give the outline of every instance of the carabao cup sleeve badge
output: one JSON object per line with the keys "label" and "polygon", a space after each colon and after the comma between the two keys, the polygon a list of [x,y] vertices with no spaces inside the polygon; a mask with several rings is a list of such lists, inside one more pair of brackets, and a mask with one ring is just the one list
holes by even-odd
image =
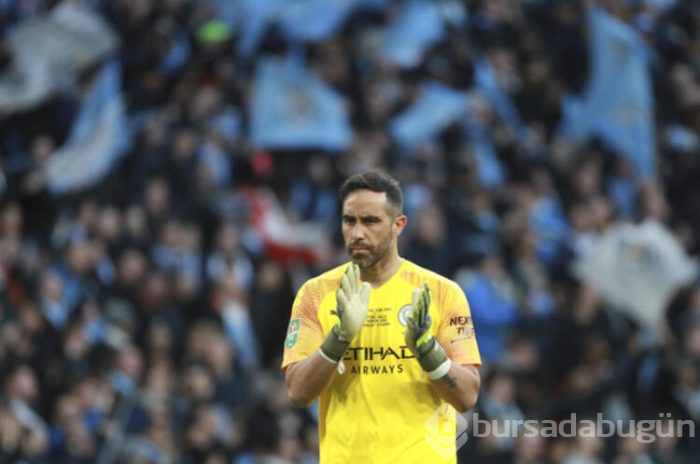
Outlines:
{"label": "carabao cup sleeve badge", "polygon": [[285,347],[289,349],[293,348],[296,344],[298,340],[298,336],[301,326],[301,322],[300,318],[295,318],[290,321],[287,336],[285,342]]}

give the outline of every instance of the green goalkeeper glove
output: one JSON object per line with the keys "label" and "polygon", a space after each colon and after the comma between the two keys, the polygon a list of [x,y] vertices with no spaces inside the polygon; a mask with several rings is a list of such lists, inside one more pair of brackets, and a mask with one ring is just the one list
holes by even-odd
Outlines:
{"label": "green goalkeeper glove", "polygon": [[360,330],[367,315],[371,285],[367,282],[361,283],[359,267],[355,264],[351,264],[346,270],[340,281],[340,286],[336,292],[337,310],[333,312],[338,316],[339,321],[331,330],[326,337],[321,347],[321,354],[332,362],[337,363],[342,359],[350,344]]}
{"label": "green goalkeeper glove", "polygon": [[413,289],[412,297],[412,309],[407,316],[407,329],[405,333],[405,340],[406,344],[416,357],[423,370],[427,373],[429,379],[433,380],[443,377],[449,370],[451,363],[443,348],[431,333],[432,320],[429,314],[430,300],[430,291],[427,283]]}

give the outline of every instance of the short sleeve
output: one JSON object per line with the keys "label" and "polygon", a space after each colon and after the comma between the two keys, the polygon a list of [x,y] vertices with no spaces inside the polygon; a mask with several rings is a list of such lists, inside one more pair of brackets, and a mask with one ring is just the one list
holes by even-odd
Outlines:
{"label": "short sleeve", "polygon": [[444,293],[440,299],[438,309],[440,317],[437,333],[437,338],[451,360],[459,364],[481,365],[481,359],[476,338],[475,330],[468,302],[464,293],[456,283],[451,282],[443,287]]}
{"label": "short sleeve", "polygon": [[285,369],[288,365],[302,360],[317,350],[323,342],[323,330],[318,318],[318,298],[314,298],[313,284],[308,282],[298,291],[293,304],[292,311],[287,333],[284,343],[284,350],[282,368]]}

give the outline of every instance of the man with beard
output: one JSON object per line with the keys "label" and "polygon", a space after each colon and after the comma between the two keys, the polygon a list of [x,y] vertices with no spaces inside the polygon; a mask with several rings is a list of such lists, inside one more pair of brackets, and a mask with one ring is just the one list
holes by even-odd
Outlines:
{"label": "man with beard", "polygon": [[[445,462],[426,439],[426,422],[445,401],[462,413],[475,405],[480,384],[479,369],[481,362],[467,300],[461,288],[454,282],[404,259],[398,254],[397,239],[407,224],[400,185],[393,177],[380,172],[370,172],[349,177],[341,187],[343,238],[352,261],[305,282],[294,300],[285,346],[283,363],[290,400],[297,406],[307,406],[319,397],[320,459],[322,463],[351,462]],[[440,433],[455,434],[454,409],[445,407],[439,421]],[[448,455],[456,448],[453,441],[447,445]]]}

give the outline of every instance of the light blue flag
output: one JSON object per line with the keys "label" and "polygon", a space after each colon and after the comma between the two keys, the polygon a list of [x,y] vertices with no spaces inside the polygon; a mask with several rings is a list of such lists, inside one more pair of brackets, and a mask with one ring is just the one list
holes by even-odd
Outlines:
{"label": "light blue flag", "polygon": [[480,122],[471,117],[467,117],[464,122],[465,130],[471,141],[472,152],[475,159],[477,172],[479,180],[482,186],[488,189],[492,189],[500,187],[504,181],[504,171],[490,138],[486,127]]}
{"label": "light blue flag", "polygon": [[170,50],[166,56],[162,58],[158,66],[160,72],[166,75],[171,76],[180,71],[191,55],[191,48],[187,36],[179,30],[172,39]]}
{"label": "light blue flag", "polygon": [[55,152],[48,161],[46,171],[48,186],[53,193],[60,194],[92,186],[106,175],[119,157],[130,146],[130,136],[128,132],[121,95],[121,67],[118,61],[114,60],[105,65],[95,80],[78,114],[73,122],[67,142]]}
{"label": "light blue flag", "polygon": [[359,0],[359,6],[366,10],[379,10],[386,9],[389,5],[392,0]]}
{"label": "light blue flag", "polygon": [[501,119],[520,142],[524,142],[526,135],[526,128],[521,116],[516,106],[510,97],[501,87],[489,60],[486,56],[481,55],[475,58],[475,72],[474,77],[476,86],[485,94]]}
{"label": "light blue flag", "polygon": [[578,140],[584,139],[590,135],[591,130],[586,116],[587,108],[583,98],[570,93],[565,93],[562,98],[560,106],[562,116],[558,129],[559,133],[566,137]]}
{"label": "light blue flag", "polygon": [[241,12],[243,0],[195,0],[196,3],[200,3],[212,8],[215,14],[217,19],[221,20],[227,23],[232,27],[238,26],[239,19]]}
{"label": "light blue flag", "polygon": [[283,31],[289,39],[307,42],[315,42],[327,39],[335,33],[342,25],[356,4],[356,0],[288,0],[280,11],[278,19]]}
{"label": "light blue flag", "polygon": [[444,27],[440,13],[436,6],[431,2],[423,0],[407,0],[402,9],[385,30],[380,49],[382,57],[388,61],[404,68],[411,68],[420,64],[425,50],[443,38],[444,32]]}
{"label": "light blue flag", "polygon": [[470,140],[480,182],[485,187],[490,189],[499,187],[504,182],[504,172],[486,129],[482,123],[471,117],[469,98],[465,93],[436,82],[426,82],[421,87],[419,96],[412,106],[392,120],[390,124],[390,133],[402,149],[410,149],[423,142],[429,141],[437,136],[451,124],[459,122]]}
{"label": "light blue flag", "polygon": [[330,151],[340,151],[349,147],[353,138],[353,132],[348,120],[347,111],[340,95],[301,65],[298,61],[263,58],[257,68],[251,95],[250,126],[252,143],[258,147],[270,149],[293,149],[318,148]]}
{"label": "light blue flag", "polygon": [[95,123],[109,106],[115,104],[116,100],[121,100],[121,66],[118,61],[113,60],[105,64],[93,83],[91,88],[81,108],[72,124],[68,142],[70,143],[78,141],[89,135],[95,128]]}
{"label": "light blue flag", "polygon": [[592,7],[588,12],[589,36],[589,51],[591,58],[591,71],[588,85],[582,99],[578,100],[574,97],[568,97],[563,101],[562,110],[564,117],[562,128],[565,135],[576,138],[597,135],[612,149],[627,157],[634,163],[636,173],[641,179],[655,176],[655,168],[654,101],[645,45],[635,31],[626,24],[602,10]]}
{"label": "light blue flag", "polygon": [[404,112],[393,119],[390,124],[390,133],[402,148],[409,149],[422,142],[427,141],[438,135],[451,124],[464,117],[468,110],[468,99],[465,93],[435,82],[423,83],[418,97],[414,104]]}
{"label": "light blue flag", "polygon": [[232,22],[237,31],[237,52],[243,56],[250,56],[256,51],[267,29],[275,20],[280,10],[284,5],[283,0],[216,0],[217,13],[225,20]]}
{"label": "light blue flag", "polygon": [[327,39],[337,32],[354,8],[371,9],[386,8],[389,0],[225,0],[210,0],[213,4],[217,17],[225,21],[236,29],[237,52],[243,56],[251,56],[257,49],[268,27],[279,26],[288,39],[306,42],[314,42]]}

